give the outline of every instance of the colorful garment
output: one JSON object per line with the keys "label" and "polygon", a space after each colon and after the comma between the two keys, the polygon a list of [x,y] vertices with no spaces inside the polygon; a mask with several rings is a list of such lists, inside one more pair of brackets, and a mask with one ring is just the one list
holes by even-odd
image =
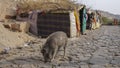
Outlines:
{"label": "colorful garment", "polygon": [[84,7],[83,11],[83,15],[82,28],[82,32],[83,34],[86,30],[86,24],[87,18],[86,13],[86,9]]}
{"label": "colorful garment", "polygon": [[78,14],[76,10],[75,9],[74,14],[76,22],[77,33],[80,34],[80,23]]}

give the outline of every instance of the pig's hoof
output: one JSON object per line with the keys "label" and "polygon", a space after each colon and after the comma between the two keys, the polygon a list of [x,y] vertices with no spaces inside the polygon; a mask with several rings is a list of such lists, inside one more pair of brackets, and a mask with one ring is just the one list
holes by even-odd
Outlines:
{"label": "pig's hoof", "polygon": [[51,59],[51,62],[55,61],[54,60],[54,59],[55,58]]}
{"label": "pig's hoof", "polygon": [[62,58],[67,60],[69,58],[66,56],[62,56],[64,57]]}
{"label": "pig's hoof", "polygon": [[59,61],[64,61],[68,59],[67,57],[63,57],[59,58]]}

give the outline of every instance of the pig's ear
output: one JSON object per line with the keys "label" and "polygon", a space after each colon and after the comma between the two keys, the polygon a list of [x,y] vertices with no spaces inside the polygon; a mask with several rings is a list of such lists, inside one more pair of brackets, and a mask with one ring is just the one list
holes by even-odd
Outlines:
{"label": "pig's ear", "polygon": [[49,53],[49,49],[47,47],[45,48],[44,48],[40,51],[43,53]]}

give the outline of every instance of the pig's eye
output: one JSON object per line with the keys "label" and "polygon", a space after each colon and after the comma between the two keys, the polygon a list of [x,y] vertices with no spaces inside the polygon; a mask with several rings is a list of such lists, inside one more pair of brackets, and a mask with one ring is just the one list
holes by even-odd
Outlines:
{"label": "pig's eye", "polygon": [[46,53],[46,51],[44,48],[42,51],[41,49],[41,53],[44,53],[42,54]]}
{"label": "pig's eye", "polygon": [[50,58],[48,53],[47,55],[46,53],[46,58],[49,59]]}

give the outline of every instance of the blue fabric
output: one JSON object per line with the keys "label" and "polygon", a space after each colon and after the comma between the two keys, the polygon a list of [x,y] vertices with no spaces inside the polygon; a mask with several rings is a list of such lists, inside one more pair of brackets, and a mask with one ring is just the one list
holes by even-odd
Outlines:
{"label": "blue fabric", "polygon": [[87,18],[86,13],[86,9],[84,7],[83,12],[83,19],[82,24],[83,22],[82,27],[82,32],[84,33],[86,29],[86,24]]}

